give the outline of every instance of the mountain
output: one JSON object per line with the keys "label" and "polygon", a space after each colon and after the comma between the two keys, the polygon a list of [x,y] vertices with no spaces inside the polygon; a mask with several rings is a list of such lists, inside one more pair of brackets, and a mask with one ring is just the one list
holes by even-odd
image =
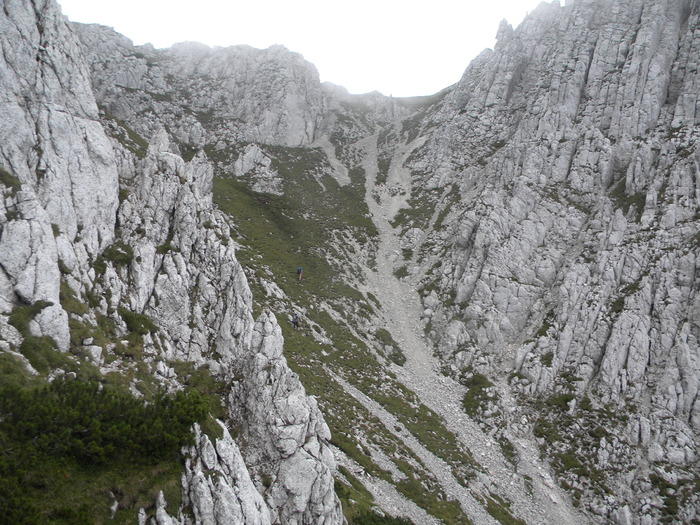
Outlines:
{"label": "mountain", "polygon": [[359,96],[320,81],[315,67],[282,46],[213,48],[188,42],[166,49],[135,45],[108,27],[69,23],[52,0],[5,0],[0,18],[2,117],[0,121],[0,413],[0,500],[11,523],[507,523],[691,523],[699,519],[700,347],[698,171],[700,6],[695,0],[583,0],[543,3],[516,29],[503,22],[496,46],[473,60],[458,83],[432,96],[403,99],[372,93]]}

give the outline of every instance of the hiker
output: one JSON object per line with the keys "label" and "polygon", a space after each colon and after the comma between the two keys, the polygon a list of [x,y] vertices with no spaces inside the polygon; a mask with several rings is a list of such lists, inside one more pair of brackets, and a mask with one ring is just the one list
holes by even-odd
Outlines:
{"label": "hiker", "polygon": [[302,278],[303,269],[300,265],[297,270],[298,279],[301,280]]}
{"label": "hiker", "polygon": [[294,313],[292,317],[292,323],[295,330],[299,328],[299,317],[297,312],[294,312]]}

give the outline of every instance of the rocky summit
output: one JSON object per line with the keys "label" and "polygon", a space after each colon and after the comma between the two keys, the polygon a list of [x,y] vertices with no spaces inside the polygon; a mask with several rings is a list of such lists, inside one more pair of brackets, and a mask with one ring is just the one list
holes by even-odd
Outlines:
{"label": "rocky summit", "polygon": [[190,42],[163,49],[137,45],[108,27],[70,23],[54,0],[2,0],[0,25],[0,523],[267,524],[675,524],[700,522],[700,148],[700,3],[696,0],[584,0],[544,2],[516,28],[502,22],[496,45],[469,64],[460,82],[432,96],[408,98],[350,94],[342,87],[321,83],[315,67],[282,46],[213,48]]}

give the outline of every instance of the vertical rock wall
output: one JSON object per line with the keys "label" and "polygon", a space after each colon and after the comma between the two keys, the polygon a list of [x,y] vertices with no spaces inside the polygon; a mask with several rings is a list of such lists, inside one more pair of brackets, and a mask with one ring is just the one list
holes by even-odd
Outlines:
{"label": "vertical rock wall", "polygon": [[[427,296],[433,335],[443,356],[461,371],[478,371],[495,378],[513,373],[510,383],[517,392],[555,401],[554,396],[571,395],[572,426],[567,428],[573,453],[587,455],[576,443],[587,411],[576,404],[593,402],[593,411],[614,410],[606,416],[627,421],[608,436],[594,438],[592,466],[615,481],[601,508],[593,505],[606,518],[629,503],[642,523],[657,519],[649,504],[654,476],[697,480],[698,403],[697,398],[700,364],[697,271],[700,192],[697,182],[700,154],[697,145],[700,121],[697,48],[700,43],[700,10],[697,3],[679,0],[601,2],[580,0],[563,7],[544,3],[515,30],[503,24],[495,51],[485,52],[473,63],[432,121],[439,126],[411,161],[416,184],[428,189],[455,186],[461,195],[443,221],[448,227],[432,234],[431,242],[445,247],[445,256],[432,278],[454,298],[454,307],[443,307]],[[683,520],[697,513],[697,499],[690,495],[684,501]]]}
{"label": "vertical rock wall", "polygon": [[87,261],[113,240],[117,201],[117,174],[112,149],[97,118],[97,112],[89,85],[89,71],[81,59],[82,53],[53,2],[39,2],[8,1],[3,4],[3,14],[0,18],[0,45],[2,49],[0,88],[4,96],[0,106],[0,165],[7,179],[16,186],[12,189],[6,184],[0,206],[0,288],[3,292],[0,311],[7,314],[15,303],[53,302],[35,318],[32,328],[35,335],[51,335],[63,351],[68,346],[68,318],[59,305],[59,257],[73,266],[82,279],[89,279],[86,271]]}

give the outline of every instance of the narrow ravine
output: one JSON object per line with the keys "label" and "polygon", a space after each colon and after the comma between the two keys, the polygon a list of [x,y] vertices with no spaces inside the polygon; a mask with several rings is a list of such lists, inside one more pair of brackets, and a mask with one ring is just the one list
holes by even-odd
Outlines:
{"label": "narrow ravine", "polygon": [[[404,264],[398,235],[390,222],[398,210],[406,206],[405,197],[410,195],[411,175],[402,167],[406,156],[416,147],[415,143],[397,151],[394,157],[386,184],[376,185],[377,163],[376,137],[371,137],[362,142],[366,155],[363,166],[367,175],[366,200],[370,213],[379,233],[376,268],[365,270],[366,289],[374,294],[380,302],[384,324],[407,358],[404,366],[394,366],[393,371],[404,385],[417,394],[423,403],[442,418],[446,427],[455,434],[487,473],[481,477],[483,496],[491,491],[510,502],[512,513],[529,523],[549,523],[577,525],[588,521],[571,505],[568,499],[553,482],[547,466],[539,460],[537,445],[523,438],[516,442],[520,460],[517,468],[506,460],[496,439],[488,435],[462,410],[463,386],[440,373],[440,364],[423,334],[420,322],[422,307],[417,289],[410,276],[400,279],[393,272]],[[484,508],[474,509],[475,500],[471,495],[467,497],[452,486],[453,476],[430,469],[443,485],[444,490],[458,499],[465,512],[476,523],[484,523]],[[526,483],[525,478],[532,479],[530,484]]]}

